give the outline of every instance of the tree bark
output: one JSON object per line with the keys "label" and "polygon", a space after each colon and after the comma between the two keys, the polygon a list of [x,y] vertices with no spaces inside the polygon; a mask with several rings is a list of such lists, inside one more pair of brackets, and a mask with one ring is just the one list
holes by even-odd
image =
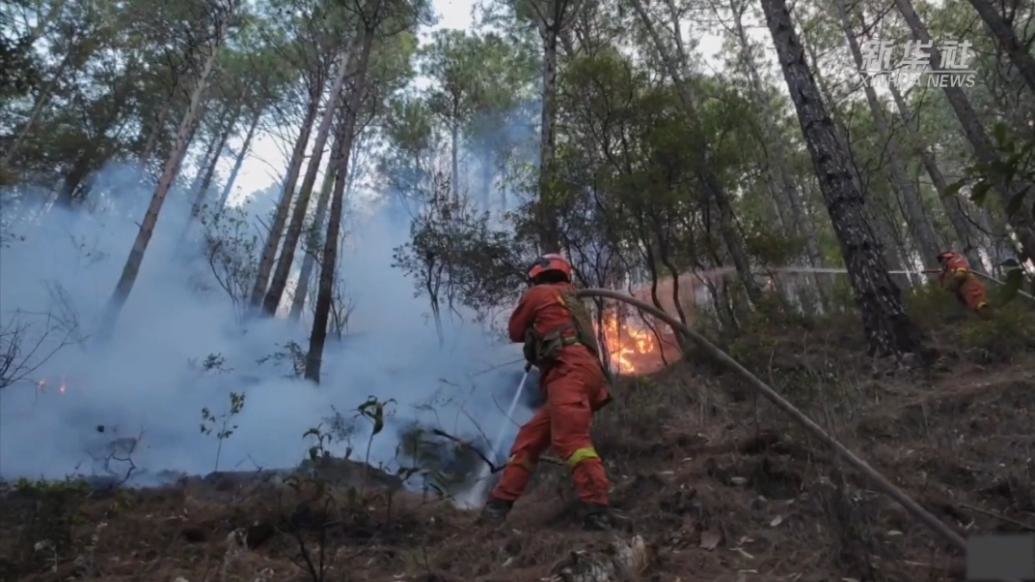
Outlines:
{"label": "tree bark", "polygon": [[208,191],[213,179],[216,168],[229,138],[232,134],[240,113],[240,106],[238,106],[233,113],[222,126],[218,135],[218,142],[208,162],[200,182],[194,190],[194,196],[191,207],[191,220],[199,216],[207,198]]}
{"label": "tree bark", "polygon": [[230,115],[230,107],[225,107],[214,127],[209,141],[204,152],[200,158],[197,171],[191,185],[190,192],[196,195],[196,193],[205,176],[213,158],[214,157],[218,158],[217,146],[222,147],[222,141],[223,129]]}
{"label": "tree bark", "polygon": [[[789,170],[789,157],[784,146],[784,141],[771,123],[761,123],[762,148],[768,154],[767,169],[772,178],[772,190],[780,194],[790,211],[790,219],[788,227],[792,228],[795,235],[804,237],[805,257],[811,267],[821,267],[823,263],[822,254],[819,248],[819,234],[815,224],[806,214],[801,191],[797,186]],[[741,48],[742,59],[749,82],[751,95],[762,116],[771,119],[777,118],[780,114],[767,95],[766,90],[759,73],[750,42],[743,24],[743,9],[731,2],[731,7],[734,17],[734,30]],[[818,272],[811,275],[821,305],[826,299],[826,282]],[[779,207],[781,203],[774,199],[774,203]]]}
{"label": "tree bark", "polygon": [[999,12],[990,0],[969,0],[970,4],[974,7],[1003,51],[1007,53],[1010,59],[1031,91],[1035,92],[1035,58],[1027,47],[1018,38],[1010,23]]}
{"label": "tree bark", "polygon": [[459,154],[460,124],[455,111],[450,127],[451,135],[451,191],[454,204],[459,204],[460,200],[459,187]]}
{"label": "tree bark", "polygon": [[[971,146],[978,161],[985,166],[991,166],[1001,162],[992,142],[962,89],[945,85],[943,90]],[[1035,219],[1024,207],[1006,217],[1020,243],[1021,256],[1035,261]],[[915,10],[910,0],[895,0],[899,11],[909,26],[915,39],[925,42],[931,42],[931,38],[924,24]],[[1033,185],[1019,180],[1011,184],[1001,175],[994,180],[995,189],[1004,208],[1008,207],[1014,196],[1023,195],[1024,190],[1033,191]],[[940,50],[932,46],[931,51],[932,62],[941,62]]]}
{"label": "tree bark", "polygon": [[794,103],[805,139],[843,256],[862,317],[865,332],[872,352],[880,354],[900,354],[913,351],[917,346],[917,332],[904,311],[899,290],[891,278],[866,215],[863,195],[849,172],[850,155],[839,138],[821,97],[784,0],[762,0],[762,5],[790,94]]}
{"label": "tree bark", "polygon": [[[217,60],[230,14],[228,13],[218,25],[217,39],[203,65],[191,96],[188,108],[181,121],[174,147],[172,152],[166,161],[163,171],[116,287],[109,302],[106,324],[110,329],[134,286],[144,256],[156,225],[159,213],[166,197],[176,178],[192,137],[204,110],[204,95]],[[229,11],[233,10],[235,3],[231,1]]]}
{"label": "tree bark", "polygon": [[221,194],[219,203],[217,208],[217,212],[222,212],[227,202],[234,183],[239,173],[241,167],[250,147],[256,129],[257,129],[262,114],[261,110],[255,112],[244,141],[238,154],[234,165]]}
{"label": "tree bark", "polygon": [[[817,57],[812,47],[806,41],[802,46],[811,61],[811,65],[818,88],[820,98],[831,105],[830,114],[837,138],[843,150],[848,153],[850,162],[848,170],[852,180],[865,199],[864,211],[881,246],[881,252],[887,262],[896,270],[906,270],[908,266],[904,248],[895,225],[896,217],[891,209],[892,216],[887,216],[879,201],[868,188],[868,183],[862,179],[854,162],[848,128],[842,123],[834,109],[834,99],[829,87],[817,66]],[[913,282],[912,276],[907,275],[907,280]],[[807,60],[805,66],[810,66]]]}
{"label": "tree bark", "polygon": [[[762,298],[761,290],[753,276],[743,240],[734,223],[734,213],[728,196],[718,178],[710,168],[708,160],[708,144],[702,141],[694,150],[694,172],[708,198],[717,207],[720,232],[749,300],[753,304],[758,304]],[[689,86],[684,78],[681,64],[675,62],[657,31],[644,5],[642,0],[633,0],[633,5],[641,21],[651,38],[674,84],[690,123],[697,124],[698,117]]]}
{"label": "tree bark", "polygon": [[333,293],[345,187],[349,174],[349,163],[355,137],[357,119],[367,91],[367,71],[375,30],[369,24],[364,34],[355,74],[355,80],[343,112],[344,118],[337,141],[339,146],[331,159],[334,166],[338,168],[331,199],[330,212],[322,256],[317,298],[306,364],[305,376],[315,382],[319,382],[323,354]]}
{"label": "tree bark", "polygon": [[256,279],[250,295],[250,303],[255,309],[259,307],[265,294],[278,249],[283,236],[295,188],[316,117],[319,110],[319,104],[323,91],[323,75],[318,75],[309,92],[309,101],[298,138],[295,143],[282,190],[274,215],[269,234],[263,247],[258,266]]}
{"label": "tree bark", "polygon": [[303,228],[309,203],[332,124],[340,103],[342,91],[349,69],[349,47],[343,47],[338,56],[339,64],[329,94],[326,107],[319,126],[312,153],[284,239],[283,247],[270,285],[263,300],[263,311],[270,316],[274,315],[279,305],[289,277],[294,257]]}
{"label": "tree bark", "polygon": [[28,119],[3,156],[1,166],[9,166],[24,141],[28,136],[50,99],[54,86],[63,76],[71,60],[72,50],[70,50],[62,60],[57,70],[52,77],[41,89]]}
{"label": "tree bark", "polygon": [[537,225],[539,229],[540,249],[542,253],[557,252],[560,248],[558,225],[553,211],[554,205],[554,165],[556,149],[557,79],[557,62],[560,31],[564,24],[565,13],[569,0],[554,0],[550,3],[554,14],[548,19],[543,19],[540,25],[540,32],[543,42],[543,47],[540,144],[539,153],[539,170],[537,212]]}
{"label": "tree bark", "polygon": [[909,230],[922,256],[922,264],[929,269],[937,266],[937,257],[943,249],[930,219],[924,210],[920,192],[908,175],[904,162],[906,158],[891,128],[876,92],[865,76],[863,55],[858,41],[853,32],[844,0],[836,0],[836,7],[841,23],[841,27],[858,70],[863,77],[863,87],[869,109],[877,130],[878,137],[885,146],[888,167],[892,186],[901,201]]}
{"label": "tree bark", "polygon": [[[919,136],[914,135],[915,149],[938,194],[955,233],[962,246],[961,249],[971,264],[977,266],[983,263],[977,251],[976,236],[962,209],[960,200],[958,196],[945,196],[948,184],[933,154],[919,140]],[[907,127],[912,115],[903,97],[895,84],[891,81],[889,88],[897,107],[903,126]]]}
{"label": "tree bark", "polygon": [[[296,321],[300,319],[307,298],[309,285],[316,262],[315,256],[321,239],[319,235],[326,221],[327,208],[337,172],[337,167],[332,164],[328,164],[324,177],[309,233],[304,258],[292,299],[292,303],[289,318]],[[337,152],[338,146],[337,138],[331,150]]]}

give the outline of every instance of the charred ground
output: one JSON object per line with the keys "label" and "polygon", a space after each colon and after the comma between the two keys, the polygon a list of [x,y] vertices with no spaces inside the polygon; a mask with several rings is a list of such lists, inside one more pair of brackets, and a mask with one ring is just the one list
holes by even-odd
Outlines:
{"label": "charred ground", "polygon": [[[450,501],[401,489],[395,479],[358,464],[333,460],[321,470],[212,475],[157,489],[98,491],[76,482],[7,484],[0,496],[0,577],[5,580],[105,579],[110,580],[730,580],[961,580],[963,557],[934,536],[734,378],[706,362],[690,360],[648,377],[622,379],[615,388],[616,401],[599,415],[594,435],[614,483],[613,502],[630,520],[628,531],[582,533],[572,515],[573,498],[564,467],[543,462],[532,489],[503,529],[490,530],[474,524],[476,512],[459,510]],[[764,326],[747,319],[741,334],[723,346],[960,533],[1024,530],[1035,526],[1035,322],[1029,309],[1014,304],[990,322],[975,320],[941,302],[917,300],[912,310],[931,325],[932,363],[867,360],[855,323],[838,315],[813,323],[769,318]]]}

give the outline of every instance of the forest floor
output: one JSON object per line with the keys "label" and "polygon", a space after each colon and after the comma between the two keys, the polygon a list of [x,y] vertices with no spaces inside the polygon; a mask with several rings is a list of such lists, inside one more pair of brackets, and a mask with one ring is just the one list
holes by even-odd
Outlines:
{"label": "forest floor", "polygon": [[[565,468],[543,462],[529,493],[517,504],[506,526],[496,529],[475,525],[476,512],[461,510],[448,501],[400,490],[381,477],[374,485],[365,467],[346,465],[339,473],[311,479],[216,476],[187,480],[164,488],[91,492],[69,484],[6,486],[0,494],[0,579],[61,580],[78,578],[175,581],[272,580],[640,580],[689,581],[962,580],[963,556],[929,531],[731,375],[706,363],[679,363],[656,375],[621,380],[615,388],[615,402],[598,414],[594,434],[613,481],[613,505],[630,519],[629,529],[599,533],[583,532],[573,517],[573,497]],[[934,313],[936,361],[924,366],[868,359],[854,320],[833,318],[818,326],[791,322],[759,326],[723,346],[961,534],[1035,528],[1035,329],[1027,314],[984,323],[953,312],[946,318]]]}

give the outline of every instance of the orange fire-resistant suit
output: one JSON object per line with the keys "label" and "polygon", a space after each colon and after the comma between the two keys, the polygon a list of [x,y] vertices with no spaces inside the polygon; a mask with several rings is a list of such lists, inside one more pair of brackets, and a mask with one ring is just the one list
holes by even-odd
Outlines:
{"label": "orange fire-resistant suit", "polygon": [[[545,393],[546,403],[519,431],[500,481],[492,492],[493,497],[507,501],[516,500],[524,491],[541,454],[549,447],[567,462],[572,472],[575,487],[580,500],[587,504],[607,505],[609,485],[603,464],[592,444],[590,434],[592,413],[611,400],[606,380],[598,359],[586,346],[574,342],[563,347],[555,362],[542,372],[541,386]],[[572,339],[576,333],[571,312],[564,304],[564,294],[573,292],[570,283],[537,284],[525,293],[509,321],[509,336],[513,342],[523,341],[530,326],[543,336],[562,328],[564,337]]]}
{"label": "orange fire-resistant suit", "polygon": [[939,276],[939,282],[943,288],[955,294],[960,303],[975,312],[980,313],[988,306],[986,286],[971,272],[969,263],[963,255],[956,253],[946,253],[942,263],[943,269]]}

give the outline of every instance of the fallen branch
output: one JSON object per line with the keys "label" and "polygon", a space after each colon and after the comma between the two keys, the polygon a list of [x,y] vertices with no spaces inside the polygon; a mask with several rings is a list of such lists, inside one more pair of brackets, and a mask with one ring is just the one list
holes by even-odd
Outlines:
{"label": "fallen branch", "polygon": [[468,442],[436,428],[431,430],[432,434],[436,435],[456,443],[462,447],[471,451],[479,457],[484,462],[489,466],[491,472],[495,473],[503,469],[505,465],[497,466],[479,449]]}
{"label": "fallen branch", "polygon": [[1035,532],[1035,526],[1003,515],[998,513],[967,504],[960,504],[961,507],[1001,520],[1001,521],[1015,525],[1029,531]]}
{"label": "fallen branch", "polygon": [[675,332],[695,341],[706,354],[738,375],[776,406],[785,412],[804,428],[843,456],[849,463],[868,477],[875,486],[895,500],[916,518],[957,547],[965,550],[966,544],[964,538],[923,507],[880,473],[764,382],[743,366],[700,334],[686,326],[670,315],[663,311],[623,293],[604,289],[589,288],[578,291],[578,297],[605,297],[625,302],[649,313],[669,324]]}

